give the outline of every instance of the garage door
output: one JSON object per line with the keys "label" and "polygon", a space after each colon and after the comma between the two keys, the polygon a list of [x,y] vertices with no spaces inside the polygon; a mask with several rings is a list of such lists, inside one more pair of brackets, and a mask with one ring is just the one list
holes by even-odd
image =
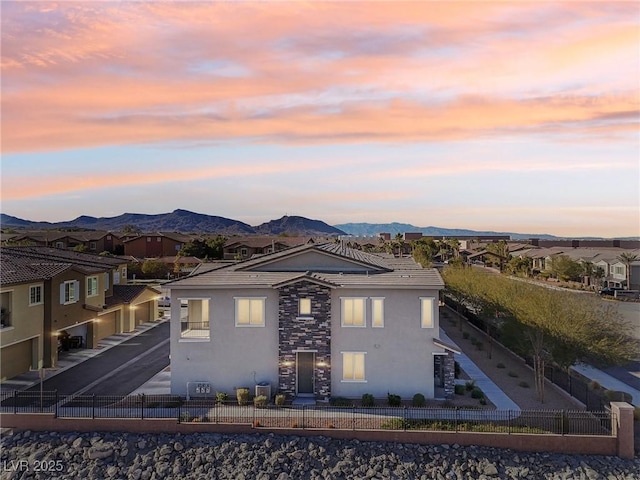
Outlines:
{"label": "garage door", "polygon": [[99,316],[96,329],[95,342],[99,341],[104,338],[116,334],[116,311],[108,314]]}
{"label": "garage door", "polygon": [[146,322],[150,321],[150,306],[149,308],[151,302],[147,302],[140,304],[136,305],[135,314],[135,322],[136,326]]}
{"label": "garage door", "polygon": [[27,340],[1,349],[0,367],[2,380],[8,379],[30,370],[31,365],[32,355],[32,340]]}

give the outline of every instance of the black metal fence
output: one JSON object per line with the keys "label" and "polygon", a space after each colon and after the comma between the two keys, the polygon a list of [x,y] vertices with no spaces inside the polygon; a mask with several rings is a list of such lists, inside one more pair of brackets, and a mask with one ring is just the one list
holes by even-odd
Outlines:
{"label": "black metal fence", "polygon": [[514,433],[611,436],[614,419],[612,413],[603,411],[515,410],[464,409],[454,408],[377,407],[347,407],[306,405],[300,406],[269,406],[259,407],[216,402],[215,398],[200,398],[188,400],[177,396],[165,395],[145,395],[111,396],[81,395],[74,396],[60,395],[56,392],[24,392],[17,391],[0,394],[0,411],[4,413],[50,413],[59,418],[170,419],[183,423],[249,424],[255,427],[282,428],[360,430],[413,430],[432,431]]}

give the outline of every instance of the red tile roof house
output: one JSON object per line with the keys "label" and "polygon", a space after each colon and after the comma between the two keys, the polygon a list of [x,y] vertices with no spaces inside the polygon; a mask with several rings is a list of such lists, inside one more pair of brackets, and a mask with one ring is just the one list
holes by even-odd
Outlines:
{"label": "red tile roof house", "polygon": [[193,237],[177,233],[150,233],[123,240],[125,255],[140,258],[155,258],[169,256],[174,256],[181,250],[182,246],[190,241]]}
{"label": "red tile roof house", "polygon": [[0,333],[1,379],[7,379],[30,369],[56,366],[58,358],[58,338],[63,336],[75,339],[75,346],[83,348],[95,348],[99,340],[112,334],[132,331],[138,324],[158,318],[157,301],[160,292],[142,285],[126,285],[126,264],[120,259],[53,248],[52,247],[4,247],[0,249],[0,296],[3,315]]}
{"label": "red tile roof house", "polygon": [[430,398],[445,398],[454,395],[454,348],[439,340],[438,298],[444,283],[435,269],[424,269],[411,259],[365,253],[333,243],[303,245],[219,268],[165,284],[171,293],[171,389],[173,394],[195,396],[197,385],[208,383],[212,392],[225,392],[232,395],[235,389],[266,383],[272,394],[281,393],[290,397],[308,397],[323,401],[335,396],[359,398],[366,392],[383,399],[390,393],[409,399],[419,392]]}

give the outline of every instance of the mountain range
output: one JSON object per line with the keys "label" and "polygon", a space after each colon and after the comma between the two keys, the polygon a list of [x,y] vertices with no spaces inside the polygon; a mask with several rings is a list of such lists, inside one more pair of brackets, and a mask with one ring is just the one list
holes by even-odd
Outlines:
{"label": "mountain range", "polygon": [[509,232],[480,231],[465,229],[451,229],[432,226],[422,227],[404,223],[346,223],[333,226],[319,220],[314,220],[299,216],[287,216],[255,226],[236,220],[223,217],[196,213],[180,209],[169,213],[151,214],[127,213],[113,217],[94,217],[83,215],[73,220],[55,223],[26,220],[0,213],[0,224],[3,229],[27,229],[31,230],[54,229],[95,230],[120,231],[126,226],[133,226],[144,232],[152,232],[215,233],[223,235],[278,235],[283,234],[307,236],[333,236],[342,235],[365,236],[376,236],[383,231],[394,236],[399,233],[412,232],[420,232],[426,236],[440,237],[445,236],[508,235],[513,239],[527,239],[531,238],[550,239],[559,238],[548,234],[533,234]]}
{"label": "mountain range", "polygon": [[256,226],[252,226],[243,222],[223,217],[196,213],[185,210],[178,209],[168,213],[151,215],[134,213],[127,213],[114,217],[101,217],[81,216],[71,221],[57,222],[39,222],[26,220],[0,213],[0,224],[3,229],[28,229],[32,230],[57,229],[121,231],[126,226],[134,227],[144,232],[154,232],[215,233],[223,235],[278,235],[284,233],[305,236],[331,236],[342,235],[346,233],[319,220],[313,220],[297,216],[287,216]]}

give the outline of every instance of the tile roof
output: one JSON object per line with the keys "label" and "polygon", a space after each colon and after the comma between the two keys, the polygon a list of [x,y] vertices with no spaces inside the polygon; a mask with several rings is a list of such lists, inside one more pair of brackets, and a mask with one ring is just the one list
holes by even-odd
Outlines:
{"label": "tile roof", "polygon": [[120,304],[127,303],[127,304],[132,302],[146,290],[149,289],[155,293],[160,294],[161,292],[145,285],[113,285],[113,296],[105,298],[105,303],[107,308],[115,306]]}
{"label": "tile roof", "polygon": [[[279,285],[305,278],[337,286],[377,288],[400,288],[404,287],[415,288],[444,288],[444,283],[436,269],[424,269],[409,257],[397,258],[366,253],[344,247],[339,244],[325,244],[321,245],[306,245],[248,260],[197,274],[165,284],[169,287],[203,287],[232,288],[242,287],[275,288]],[[358,273],[281,271],[256,271],[248,269],[266,261],[271,261],[313,250],[319,250],[367,265],[375,267],[371,271]]]}
{"label": "tile roof", "polygon": [[0,250],[0,284],[3,285],[17,284],[21,283],[46,280],[67,270],[73,266],[68,263],[52,263],[46,264],[39,262],[34,262],[30,259],[25,257],[16,257],[7,254],[4,248]]}

